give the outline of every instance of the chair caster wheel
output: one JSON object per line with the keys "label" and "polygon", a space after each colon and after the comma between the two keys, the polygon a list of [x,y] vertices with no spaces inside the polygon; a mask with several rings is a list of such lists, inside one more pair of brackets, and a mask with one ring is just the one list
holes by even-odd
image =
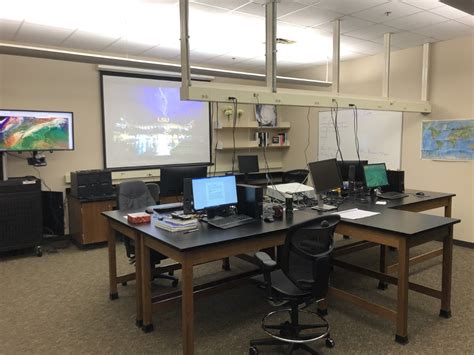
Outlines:
{"label": "chair caster wheel", "polygon": [[35,254],[37,257],[41,257],[43,254],[42,247],[40,246],[36,246],[35,249]]}
{"label": "chair caster wheel", "polygon": [[123,286],[127,286],[127,282],[122,282],[121,285]]}
{"label": "chair caster wheel", "polygon": [[173,279],[172,284],[173,287],[177,287],[178,285],[178,280],[174,280]]}
{"label": "chair caster wheel", "polygon": [[249,355],[257,355],[258,353],[258,351],[256,347],[252,346],[249,349]]}
{"label": "chair caster wheel", "polygon": [[333,348],[335,345],[335,341],[331,338],[326,338],[325,343],[326,347],[329,348]]}

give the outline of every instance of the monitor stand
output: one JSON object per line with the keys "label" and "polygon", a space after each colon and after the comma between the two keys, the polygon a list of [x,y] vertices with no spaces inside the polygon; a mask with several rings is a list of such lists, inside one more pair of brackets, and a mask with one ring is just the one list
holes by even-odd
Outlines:
{"label": "monitor stand", "polygon": [[337,208],[337,206],[332,205],[324,204],[323,199],[321,194],[317,194],[318,201],[318,205],[311,208],[318,211],[323,212],[334,210],[338,209]]}

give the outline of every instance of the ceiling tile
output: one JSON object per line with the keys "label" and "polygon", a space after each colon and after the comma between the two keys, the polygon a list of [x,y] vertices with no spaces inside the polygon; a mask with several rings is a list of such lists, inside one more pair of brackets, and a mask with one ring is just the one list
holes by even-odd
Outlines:
{"label": "ceiling tile", "polygon": [[351,51],[368,55],[371,55],[383,52],[383,44],[352,37],[345,35],[341,36],[341,47],[345,47],[345,50]]}
{"label": "ceiling tile", "polygon": [[413,32],[424,35],[432,37],[439,40],[446,40],[454,38],[471,34],[472,35],[474,34],[474,30],[473,28],[453,20],[448,20],[448,21],[438,24],[431,26],[424,27],[419,29],[413,30]]}
{"label": "ceiling tile", "polygon": [[316,4],[316,7],[331,10],[336,12],[345,14],[349,14],[362,11],[381,4],[388,3],[388,0],[360,0],[356,1],[352,0],[322,0]]}
{"label": "ceiling tile", "polygon": [[[291,1],[287,1],[285,2],[281,2],[277,4],[277,18],[281,17],[293,12],[303,9],[308,6],[302,4]],[[248,4],[238,9],[237,11],[240,12],[257,16],[265,17],[265,8],[263,5],[255,3],[248,3]]]}
{"label": "ceiling tile", "polygon": [[[376,24],[373,22],[360,19],[350,16],[345,16],[341,18],[341,34],[367,27]],[[332,33],[333,31],[333,22],[327,22],[314,28],[325,31]]]}
{"label": "ceiling tile", "polygon": [[[456,19],[464,17],[468,14],[453,7],[446,5],[444,6],[438,7],[434,9],[432,9],[429,11],[442,16],[443,16],[450,19]],[[473,1],[471,0],[466,0],[469,1]]]}
{"label": "ceiling tile", "polygon": [[64,47],[80,49],[92,51],[100,51],[119,39],[121,37],[115,38],[106,36],[102,36],[94,33],[83,31],[78,30],[73,33],[68,39],[61,44]]}
{"label": "ceiling tile", "polygon": [[289,23],[296,24],[302,26],[317,26],[324,23],[331,21],[342,16],[342,14],[340,13],[314,7],[308,7],[303,10],[281,17],[280,20]]}
{"label": "ceiling tile", "polygon": [[470,15],[465,17],[456,19],[456,21],[472,27],[474,27],[474,16],[470,16]]}
{"label": "ceiling tile", "polygon": [[439,0],[401,0],[401,2],[417,7],[424,10],[429,10],[437,7],[444,6],[444,4],[440,3]]}
{"label": "ceiling tile", "polygon": [[13,39],[22,22],[20,21],[16,21],[6,20],[0,19],[0,39],[9,41]]}
{"label": "ceiling tile", "polygon": [[105,52],[116,53],[128,55],[138,55],[155,46],[148,44],[137,43],[129,41],[125,38],[122,38],[114,42],[102,50]]}
{"label": "ceiling tile", "polygon": [[64,40],[73,32],[73,30],[60,28],[27,23],[23,23],[23,24],[18,32],[15,37],[15,41],[26,43],[35,43],[47,45],[51,45],[55,46],[60,44]]}
{"label": "ceiling tile", "polygon": [[142,56],[151,57],[155,59],[162,60],[166,60],[180,57],[180,53],[179,49],[175,48],[164,47],[160,46],[156,46],[146,51],[141,54]]}
{"label": "ceiling tile", "polygon": [[397,33],[392,36],[391,40],[391,44],[399,48],[406,48],[413,47],[421,45],[425,43],[435,42],[436,40],[430,37],[418,34],[409,32],[400,32],[402,33]]}
{"label": "ceiling tile", "polygon": [[[377,6],[373,7],[369,9],[353,14],[353,16],[367,20],[379,23],[416,13],[421,11],[420,9],[407,4],[402,3],[398,2],[390,2]],[[385,15],[390,12],[389,16]]]}
{"label": "ceiling tile", "polygon": [[224,0],[226,1],[218,0],[190,0],[191,3],[196,3],[211,6],[223,8],[230,10],[233,10],[249,2],[249,0]]}
{"label": "ceiling tile", "polygon": [[446,18],[429,12],[427,11],[423,11],[407,16],[385,22],[384,24],[403,30],[411,30],[417,28],[423,27],[446,21]]}
{"label": "ceiling tile", "polygon": [[350,36],[366,40],[374,40],[381,37],[386,33],[392,33],[401,32],[398,29],[380,24],[377,24],[370,26],[354,31],[345,33]]}

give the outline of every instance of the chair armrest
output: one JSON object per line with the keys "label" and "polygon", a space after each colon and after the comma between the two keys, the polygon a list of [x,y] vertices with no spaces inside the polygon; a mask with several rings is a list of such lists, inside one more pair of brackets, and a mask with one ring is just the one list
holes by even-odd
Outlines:
{"label": "chair armrest", "polygon": [[266,272],[270,272],[276,269],[277,265],[277,264],[267,253],[263,252],[258,252],[254,255],[257,259],[259,265],[265,273]]}

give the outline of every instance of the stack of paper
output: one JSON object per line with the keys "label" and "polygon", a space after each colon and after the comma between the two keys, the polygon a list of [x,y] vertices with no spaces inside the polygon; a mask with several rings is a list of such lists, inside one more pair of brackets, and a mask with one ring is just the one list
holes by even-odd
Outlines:
{"label": "stack of paper", "polygon": [[173,218],[165,218],[161,219],[158,219],[155,224],[156,227],[172,232],[183,231],[190,230],[198,228],[198,219],[192,219],[184,220]]}
{"label": "stack of paper", "polygon": [[340,218],[350,219],[352,220],[364,218],[380,214],[379,212],[375,212],[363,210],[357,209],[359,208],[353,208],[355,209],[351,209],[343,211],[336,212],[333,214],[338,214],[342,217]]}

